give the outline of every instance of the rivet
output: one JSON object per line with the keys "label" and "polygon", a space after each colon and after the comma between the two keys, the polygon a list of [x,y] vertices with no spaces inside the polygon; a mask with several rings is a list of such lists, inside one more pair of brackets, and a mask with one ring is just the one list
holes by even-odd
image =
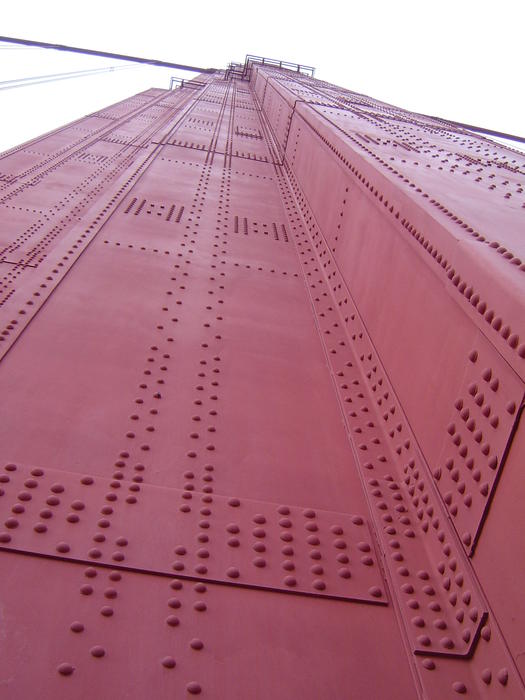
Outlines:
{"label": "rivet", "polygon": [[75,668],[75,667],[68,663],[65,662],[60,664],[57,668],[58,673],[64,676],[69,676],[74,672]]}
{"label": "rivet", "polygon": [[468,691],[464,683],[457,681],[452,684],[452,686],[453,690],[459,694],[464,694]]}
{"label": "rivet", "polygon": [[417,637],[417,642],[422,646],[429,646],[431,645],[431,641],[429,637],[425,635],[421,635]]}
{"label": "rivet", "polygon": [[484,683],[488,685],[491,683],[492,677],[492,673],[490,669],[489,668],[485,668],[481,673],[481,677]]}
{"label": "rivet", "polygon": [[100,658],[104,656],[105,656],[105,650],[102,646],[96,645],[97,646],[93,646],[90,650],[91,655],[96,658]]}
{"label": "rivet", "polygon": [[200,694],[202,689],[200,685],[193,681],[189,683],[188,683],[186,687],[187,692],[194,695]]}
{"label": "rivet", "polygon": [[498,671],[497,676],[498,681],[504,686],[506,686],[508,682],[508,670],[505,668],[503,668]]}
{"label": "rivet", "polygon": [[486,625],[481,629],[481,636],[486,642],[490,641],[491,637],[491,630],[490,626]]}

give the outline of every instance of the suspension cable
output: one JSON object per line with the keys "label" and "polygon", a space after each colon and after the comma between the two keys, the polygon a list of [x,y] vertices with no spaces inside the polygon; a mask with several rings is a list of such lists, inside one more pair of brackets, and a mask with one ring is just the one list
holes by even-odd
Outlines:
{"label": "suspension cable", "polygon": [[12,43],[22,45],[82,54],[104,57],[113,59],[152,65],[160,67],[167,67],[201,73],[213,73],[217,70],[213,68],[201,68],[193,66],[158,60],[101,51],[44,42],[8,37],[0,36],[0,42]]}

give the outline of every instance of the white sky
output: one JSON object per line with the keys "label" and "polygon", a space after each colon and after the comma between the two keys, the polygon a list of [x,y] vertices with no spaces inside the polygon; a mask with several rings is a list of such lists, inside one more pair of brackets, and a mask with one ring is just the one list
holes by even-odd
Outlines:
{"label": "white sky", "polygon": [[[242,61],[247,52],[316,66],[317,77],[408,109],[525,136],[524,44],[525,0],[442,0],[430,2],[410,0],[375,0],[310,2],[293,0],[179,2],[103,0],[75,3],[58,0],[22,0],[3,4],[0,34],[174,61],[205,67],[225,67],[230,60]],[[169,77],[177,71],[141,67],[53,83],[0,91],[0,151],[152,86],[169,87]],[[0,43],[0,81],[31,76],[119,65],[116,61],[34,49],[3,49]]]}

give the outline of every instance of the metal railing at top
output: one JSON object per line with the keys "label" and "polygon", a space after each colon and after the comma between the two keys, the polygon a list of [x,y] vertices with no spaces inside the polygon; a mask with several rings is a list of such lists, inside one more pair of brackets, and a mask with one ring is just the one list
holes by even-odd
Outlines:
{"label": "metal railing at top", "polygon": [[286,61],[253,55],[248,54],[245,59],[245,64],[254,63],[259,63],[263,65],[268,65],[303,73],[312,77],[314,77],[315,71],[315,67],[295,63]]}
{"label": "metal railing at top", "polygon": [[172,90],[178,88],[189,88],[198,89],[203,87],[207,84],[205,82],[194,79],[187,80],[179,78],[173,76],[170,79],[170,84],[169,89]]}
{"label": "metal railing at top", "polygon": [[291,71],[312,77],[314,77],[315,69],[314,67],[287,61],[248,54],[246,56],[244,64],[238,63],[230,63],[226,71],[224,76],[226,80],[233,79],[250,80],[253,64],[265,65]]}

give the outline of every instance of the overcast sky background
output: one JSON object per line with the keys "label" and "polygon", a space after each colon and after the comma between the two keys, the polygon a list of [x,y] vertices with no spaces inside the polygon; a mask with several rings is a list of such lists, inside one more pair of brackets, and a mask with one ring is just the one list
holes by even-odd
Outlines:
{"label": "overcast sky background", "polygon": [[[435,3],[410,0],[371,0],[313,3],[281,0],[213,2],[181,2],[98,0],[76,4],[59,0],[29,0],[4,4],[0,26],[0,34],[160,59],[206,67],[225,67],[230,60],[242,61],[247,52],[316,66],[317,77],[408,109],[525,136],[524,42],[525,0],[500,0],[496,3],[482,0],[441,0]],[[171,74],[189,78],[190,74],[167,69],[131,67],[115,61],[37,49],[24,49],[0,43],[0,152],[13,146],[151,86],[168,88]],[[111,66],[119,68],[111,72],[13,89],[3,81],[35,76]]]}

